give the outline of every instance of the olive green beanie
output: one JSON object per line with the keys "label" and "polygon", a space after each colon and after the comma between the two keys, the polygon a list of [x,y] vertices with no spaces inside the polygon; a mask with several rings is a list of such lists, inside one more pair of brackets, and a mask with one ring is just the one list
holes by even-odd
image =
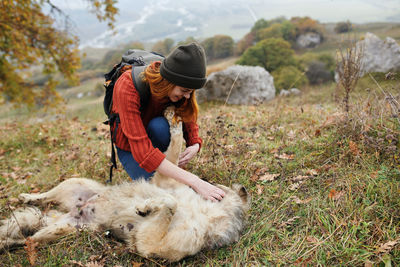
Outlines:
{"label": "olive green beanie", "polygon": [[192,43],[188,45],[182,45],[173,50],[163,61],[160,67],[160,73],[162,77],[174,84],[180,86],[191,89],[198,89],[203,87],[206,82],[206,59],[204,49],[199,45],[195,43]]}

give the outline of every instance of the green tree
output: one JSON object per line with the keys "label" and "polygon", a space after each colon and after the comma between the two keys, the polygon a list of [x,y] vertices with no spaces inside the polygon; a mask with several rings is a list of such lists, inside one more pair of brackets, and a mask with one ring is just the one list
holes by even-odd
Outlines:
{"label": "green tree", "polygon": [[282,25],[278,23],[275,23],[268,27],[262,29],[257,32],[257,40],[262,40],[270,38],[283,38],[282,27]]}
{"label": "green tree", "polygon": [[247,49],[239,59],[236,63],[242,65],[259,66],[264,67],[267,71],[271,72],[277,69],[282,66],[293,65],[297,65],[294,56],[294,52],[291,48],[290,43],[282,39],[271,38],[259,42],[255,45]]}
{"label": "green tree", "polygon": [[208,38],[201,43],[205,50],[208,59],[213,60],[211,59],[216,59],[225,58],[233,55],[234,49],[234,42],[232,38],[232,37],[225,35],[215,35],[214,37]]}
{"label": "green tree", "polygon": [[225,58],[233,55],[234,46],[234,42],[232,38],[232,37],[225,35],[216,35],[214,38],[214,45],[213,43],[214,49],[214,57],[217,59],[221,58]]}
{"label": "green tree", "polygon": [[266,28],[270,26],[270,22],[264,19],[261,19],[257,20],[251,29],[251,32],[256,32],[264,28]]}
{"label": "green tree", "polygon": [[[48,105],[56,103],[60,98],[55,89],[57,82],[54,77],[57,72],[61,73],[70,83],[77,83],[78,79],[75,72],[80,67],[80,61],[78,53],[78,39],[65,29],[55,28],[55,18],[61,15],[67,18],[62,11],[49,0],[1,0],[0,5],[0,103],[11,102],[18,104],[27,104],[31,106],[35,104]],[[114,0],[88,0],[99,21],[106,20],[111,28],[113,28],[114,18],[117,13]],[[47,81],[42,88],[34,85],[30,80],[30,70],[35,66],[41,68],[41,73],[47,77]],[[47,15],[45,10],[49,10]]]}

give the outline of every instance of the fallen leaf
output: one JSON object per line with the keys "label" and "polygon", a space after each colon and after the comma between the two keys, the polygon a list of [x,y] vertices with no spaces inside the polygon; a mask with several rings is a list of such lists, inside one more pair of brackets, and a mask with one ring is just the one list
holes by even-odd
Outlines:
{"label": "fallen leaf", "polygon": [[262,194],[264,186],[258,184],[256,185],[257,189],[257,194],[260,195]]}
{"label": "fallen leaf", "polygon": [[73,264],[77,265],[81,267],[85,267],[84,266],[81,261],[70,260],[70,263]]}
{"label": "fallen leaf", "polygon": [[329,193],[328,198],[332,200],[337,200],[344,195],[344,192],[342,191],[336,191],[335,189],[331,189]]}
{"label": "fallen leaf", "polygon": [[17,172],[18,171],[22,169],[21,167],[12,167],[13,170]]}
{"label": "fallen leaf", "polygon": [[313,176],[317,176],[319,174],[317,170],[313,169],[310,169],[306,171],[306,174]]}
{"label": "fallen leaf", "polygon": [[296,138],[296,132],[292,130],[290,130],[287,134],[287,136],[290,138],[288,139],[292,139]]}
{"label": "fallen leaf", "polygon": [[365,260],[364,267],[373,267],[373,262],[372,262],[368,260],[366,262]]}
{"label": "fallen leaf", "polygon": [[350,140],[349,143],[349,148],[352,154],[355,156],[359,155],[360,152],[359,151],[358,145],[354,142]]}
{"label": "fallen leaf", "polygon": [[303,181],[309,178],[309,176],[299,175],[297,176],[292,178],[291,180],[296,182],[301,181]]}
{"label": "fallen leaf", "polygon": [[295,216],[295,217],[289,219],[285,222],[283,222],[277,227],[286,227],[292,225],[296,220],[300,218],[299,216]]}
{"label": "fallen leaf", "polygon": [[17,198],[12,197],[8,199],[9,202],[14,204],[19,203],[19,199]]}
{"label": "fallen leaf", "polygon": [[322,130],[318,129],[316,130],[314,135],[316,136],[314,137],[319,137],[321,135],[321,131]]}
{"label": "fallen leaf", "polygon": [[36,264],[35,263],[37,258],[37,247],[39,243],[34,241],[34,240],[29,237],[28,237],[25,242],[24,250],[26,251],[28,255],[28,259],[30,263],[32,266]]}
{"label": "fallen leaf", "polygon": [[289,187],[289,190],[293,191],[298,189],[301,185],[301,184],[304,182],[300,181],[299,182],[291,184]]}
{"label": "fallen leaf", "polygon": [[392,250],[394,246],[398,244],[399,240],[393,240],[395,241],[390,241],[383,244],[378,248],[377,253],[388,253]]}
{"label": "fallen leaf", "polygon": [[313,198],[308,198],[304,200],[302,200],[298,197],[297,196],[293,196],[291,197],[296,204],[305,204],[309,203],[312,199]]}
{"label": "fallen leaf", "polygon": [[251,181],[256,182],[257,181],[259,176],[257,174],[253,174],[250,178]]}
{"label": "fallen leaf", "polygon": [[266,173],[268,170],[268,168],[264,167],[262,168],[258,168],[255,172],[255,174],[260,175]]}
{"label": "fallen leaf", "polygon": [[91,261],[87,263],[86,263],[85,267],[104,267],[104,263],[95,261]]}
{"label": "fallen leaf", "polygon": [[306,239],[307,242],[312,243],[318,243],[319,242],[318,239],[313,236],[307,236]]}
{"label": "fallen leaf", "polygon": [[31,193],[39,193],[40,191],[40,189],[39,188],[35,188],[31,190]]}
{"label": "fallen leaf", "polygon": [[277,152],[274,156],[275,158],[282,159],[290,160],[294,159],[295,155],[293,154],[287,154],[285,153],[281,154],[277,154]]}
{"label": "fallen leaf", "polygon": [[133,262],[132,260],[132,267],[139,267],[143,265],[143,263]]}
{"label": "fallen leaf", "polygon": [[271,174],[267,173],[260,177],[259,178],[260,181],[274,181],[278,176],[279,178],[280,174]]}

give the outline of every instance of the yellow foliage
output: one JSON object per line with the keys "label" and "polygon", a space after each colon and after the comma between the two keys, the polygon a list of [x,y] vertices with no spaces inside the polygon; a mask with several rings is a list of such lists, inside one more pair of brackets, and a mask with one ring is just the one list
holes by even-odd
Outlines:
{"label": "yellow foliage", "polygon": [[[17,104],[26,104],[30,106],[36,104],[45,105],[54,104],[60,99],[55,89],[57,83],[54,79],[55,73],[60,73],[73,84],[79,82],[75,72],[80,66],[80,60],[78,52],[78,39],[66,30],[61,30],[54,27],[54,20],[52,15],[64,15],[62,11],[49,1],[23,0],[2,0],[0,4],[0,30],[1,34],[0,43],[0,98],[8,102],[13,102]],[[113,0],[89,0],[99,20],[109,20],[112,28],[117,9]],[[43,87],[36,86],[29,80],[31,67],[40,67],[42,74],[49,78]],[[49,15],[43,13],[43,8],[51,9]]]}

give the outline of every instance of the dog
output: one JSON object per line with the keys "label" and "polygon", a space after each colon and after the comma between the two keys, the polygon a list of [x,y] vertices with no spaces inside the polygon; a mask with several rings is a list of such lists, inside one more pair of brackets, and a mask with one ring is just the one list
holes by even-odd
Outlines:
{"label": "dog", "polygon": [[[64,181],[46,193],[32,194],[22,194],[18,197],[25,203],[32,204],[55,202],[59,204],[58,209],[45,212],[34,206],[27,206],[14,211],[9,218],[0,222],[0,249],[21,245],[25,243],[28,237],[36,242],[43,243],[50,242],[76,231],[80,228],[85,228],[96,231],[111,231],[115,237],[126,242],[129,249],[145,257],[152,257],[165,259],[171,262],[178,261],[187,256],[194,255],[203,249],[221,247],[238,241],[240,234],[244,227],[246,214],[250,204],[250,196],[242,185],[234,184],[231,188],[221,185],[216,185],[226,192],[225,196],[220,202],[214,202],[204,199],[189,187],[156,172],[150,182],[141,179],[137,181],[123,183],[118,185],[103,185],[91,179],[81,178],[71,178]],[[170,124],[171,141],[166,153],[168,159],[177,165],[182,144],[182,123],[175,117],[173,108],[168,108],[164,114]]]}

